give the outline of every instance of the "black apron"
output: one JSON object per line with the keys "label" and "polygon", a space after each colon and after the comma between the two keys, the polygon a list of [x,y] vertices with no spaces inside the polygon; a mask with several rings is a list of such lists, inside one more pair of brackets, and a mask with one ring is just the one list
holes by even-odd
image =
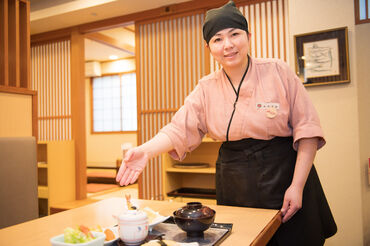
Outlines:
{"label": "black apron", "polygon": [[[274,209],[281,209],[285,192],[291,183],[293,176],[297,153],[292,147],[293,140],[292,137],[276,137],[271,140],[244,139],[237,141],[228,141],[223,143],[220,148],[218,159],[216,165],[216,184],[217,204],[222,205]],[[268,245],[295,246],[307,245],[311,246],[322,245],[324,244],[325,239],[335,234],[337,229],[334,219],[331,212],[314,166],[312,166],[304,188],[303,194],[302,207],[288,222],[282,224],[270,241]]]}

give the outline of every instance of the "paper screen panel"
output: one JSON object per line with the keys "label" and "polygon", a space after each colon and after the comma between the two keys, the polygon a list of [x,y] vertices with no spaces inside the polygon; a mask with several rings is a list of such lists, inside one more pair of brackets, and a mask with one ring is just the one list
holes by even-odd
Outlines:
{"label": "paper screen panel", "polygon": [[[260,58],[278,58],[283,60],[289,64],[288,56],[289,58],[288,41],[289,43],[288,34],[288,6],[287,8],[288,1],[284,0],[272,0],[270,1],[261,1],[256,3],[240,6],[239,9],[247,19],[249,32],[251,33],[250,48],[249,54],[253,57]],[[210,72],[215,71],[221,68],[219,64],[215,61],[210,54]]]}
{"label": "paper screen panel", "polygon": [[[151,138],[165,125],[169,123],[174,113],[183,103],[185,98],[194,88],[200,78],[205,75],[205,50],[202,36],[203,14],[193,13],[192,15],[156,21],[148,23],[137,23],[138,64],[137,77],[138,84],[139,116],[139,144],[143,143]],[[161,175],[161,159],[159,157],[150,161],[142,176],[142,183],[141,196],[145,199],[163,199]]]}
{"label": "paper screen panel", "polygon": [[31,49],[31,78],[32,90],[36,90],[38,93],[38,137],[39,141],[71,140],[71,87],[70,64],[70,40],[55,42],[33,46]]}

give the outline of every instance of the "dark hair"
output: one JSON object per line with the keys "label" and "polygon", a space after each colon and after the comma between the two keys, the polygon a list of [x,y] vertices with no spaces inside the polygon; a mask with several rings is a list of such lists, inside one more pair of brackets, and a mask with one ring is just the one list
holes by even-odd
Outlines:
{"label": "dark hair", "polygon": [[229,28],[236,28],[244,30],[248,33],[248,24],[246,19],[236,6],[232,0],[226,4],[221,7],[212,9],[207,11],[204,24],[203,25],[203,38],[208,44],[211,38],[218,32],[224,29]]}

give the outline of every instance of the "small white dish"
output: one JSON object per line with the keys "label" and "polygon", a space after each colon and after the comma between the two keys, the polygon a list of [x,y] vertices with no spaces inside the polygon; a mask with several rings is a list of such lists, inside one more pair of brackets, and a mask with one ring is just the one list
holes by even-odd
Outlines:
{"label": "small white dish", "polygon": [[154,219],[153,220],[149,225],[149,231],[151,231],[152,230],[154,226],[167,220],[170,216],[164,216],[160,215]]}
{"label": "small white dish", "polygon": [[103,231],[104,233],[105,229],[110,229],[113,233],[115,237],[115,238],[109,241],[105,241],[104,244],[104,246],[110,246],[114,244],[119,238],[118,227],[116,226],[114,227],[104,228]]}
{"label": "small white dish", "polygon": [[171,216],[164,216],[159,214],[159,212],[157,212],[148,207],[144,207],[143,210],[148,213],[148,218],[155,216],[150,222],[149,220],[149,231],[152,231],[152,228],[156,225],[163,222],[169,218]]}
{"label": "small white dish", "polygon": [[104,245],[105,237],[106,237],[104,233],[102,232],[97,232],[93,231],[91,232],[95,238],[94,240],[84,243],[76,243],[78,244],[66,243],[64,241],[64,234],[61,234],[50,239],[52,246],[69,246],[73,245],[84,246],[102,246]]}

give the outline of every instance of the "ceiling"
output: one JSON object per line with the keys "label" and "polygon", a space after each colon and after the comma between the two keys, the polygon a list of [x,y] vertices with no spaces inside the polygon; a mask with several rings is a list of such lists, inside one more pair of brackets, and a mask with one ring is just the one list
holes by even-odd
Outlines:
{"label": "ceiling", "polygon": [[[30,23],[31,35],[73,26],[86,23],[93,22],[118,16],[122,16],[130,14],[173,4],[189,1],[189,0],[130,0],[34,0],[30,0]],[[127,26],[101,31],[97,33],[87,34],[85,41],[85,61],[106,61],[110,60],[109,56],[116,55],[118,59],[134,57],[135,45],[135,31],[133,23],[127,23]]]}

